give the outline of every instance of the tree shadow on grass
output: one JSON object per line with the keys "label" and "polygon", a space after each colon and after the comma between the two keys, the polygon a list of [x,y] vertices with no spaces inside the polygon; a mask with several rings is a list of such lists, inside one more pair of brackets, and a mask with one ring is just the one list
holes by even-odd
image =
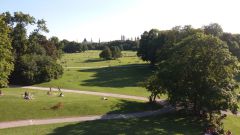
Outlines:
{"label": "tree shadow on grass", "polygon": [[193,135],[199,135],[204,127],[201,126],[201,122],[198,121],[189,116],[190,117],[186,117],[183,115],[178,114],[174,113],[169,113],[171,114],[167,114],[159,116],[155,116],[140,118],[134,118],[122,120],[100,120],[85,122],[83,122],[75,124],[71,124],[61,127],[56,128],[53,132],[48,135],[103,135],[101,134],[108,135],[122,134],[129,135],[142,135],[146,134],[153,135],[172,135],[176,134]]}
{"label": "tree shadow on grass", "polygon": [[122,113],[122,114],[126,113],[139,112],[145,111],[156,110],[161,109],[163,106],[159,104],[155,104],[147,102],[143,102],[135,101],[120,99],[120,102],[119,102],[111,107],[111,111],[106,114],[118,114]]}
{"label": "tree shadow on grass", "polygon": [[86,80],[80,85],[85,86],[89,86],[108,87],[131,87],[138,86],[139,84],[139,82],[141,82],[145,80],[153,73],[153,69],[150,68],[149,65],[143,64],[128,64],[130,65],[116,66],[100,68],[88,69],[82,69],[78,71],[81,72],[93,72],[95,73],[93,77],[93,79]]}
{"label": "tree shadow on grass", "polygon": [[84,63],[97,62],[106,61],[104,59],[96,58],[91,58],[93,59],[88,59],[84,61]]}
{"label": "tree shadow on grass", "polygon": [[[115,135],[115,134],[136,135],[134,134],[141,135],[146,134],[153,135],[151,134],[168,135],[179,134],[192,135],[196,135],[200,134],[203,128],[201,122],[200,122],[192,117],[188,116],[188,118],[180,113],[170,113],[162,115],[140,118],[121,119],[109,120],[103,120],[106,116],[104,115],[102,120],[99,120],[84,122],[74,124],[70,124],[65,126],[56,128],[53,132],[48,135],[102,135],[102,134],[106,135],[110,134]],[[111,108],[114,110],[106,114],[121,113],[126,113],[139,111],[146,110],[144,111],[151,110],[155,110],[163,107],[156,104],[152,104],[141,102],[125,100],[121,100],[121,102]],[[108,100],[105,101],[108,102]]]}

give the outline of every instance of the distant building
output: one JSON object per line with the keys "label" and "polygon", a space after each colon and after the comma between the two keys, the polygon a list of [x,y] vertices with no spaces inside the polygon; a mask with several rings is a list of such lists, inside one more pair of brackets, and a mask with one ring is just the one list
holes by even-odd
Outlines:
{"label": "distant building", "polygon": [[125,41],[125,36],[123,35],[121,35],[121,41]]}
{"label": "distant building", "polygon": [[84,40],[83,39],[82,43],[87,43],[87,41],[85,37]]}

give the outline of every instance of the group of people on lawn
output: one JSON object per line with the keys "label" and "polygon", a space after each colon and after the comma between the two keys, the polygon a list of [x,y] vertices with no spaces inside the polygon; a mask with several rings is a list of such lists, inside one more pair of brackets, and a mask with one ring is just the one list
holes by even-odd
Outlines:
{"label": "group of people on lawn", "polygon": [[[23,95],[23,98],[27,100],[33,99],[33,94],[32,96],[29,92],[25,91]],[[58,88],[59,93],[60,91],[59,97],[64,97],[64,95],[59,86]],[[47,95],[52,95],[52,89],[50,86],[50,89],[47,93]],[[1,89],[0,91],[0,96],[3,96],[4,95]]]}
{"label": "group of people on lawn", "polygon": [[[24,97],[23,98],[27,100],[33,99],[31,94],[29,92],[25,91],[24,93]],[[63,93],[61,91],[60,87],[58,87],[58,91],[60,92],[59,97],[64,97]],[[50,86],[49,92],[48,90],[47,95],[52,95],[52,89]]]}

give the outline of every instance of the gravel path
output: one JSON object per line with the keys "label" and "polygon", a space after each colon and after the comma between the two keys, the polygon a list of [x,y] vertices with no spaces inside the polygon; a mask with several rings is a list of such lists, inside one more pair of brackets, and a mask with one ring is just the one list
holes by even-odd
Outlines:
{"label": "gravel path", "polygon": [[104,120],[119,119],[123,119],[136,118],[148,116],[163,114],[171,111],[175,111],[170,107],[165,107],[163,108],[158,110],[152,111],[148,111],[135,113],[121,114],[110,114],[102,115],[88,116],[78,117],[60,118],[42,119],[36,119],[24,120],[16,121],[4,122],[0,122],[0,129],[17,127],[35,125],[52,124],[56,123],[75,122],[91,121],[96,120]]}

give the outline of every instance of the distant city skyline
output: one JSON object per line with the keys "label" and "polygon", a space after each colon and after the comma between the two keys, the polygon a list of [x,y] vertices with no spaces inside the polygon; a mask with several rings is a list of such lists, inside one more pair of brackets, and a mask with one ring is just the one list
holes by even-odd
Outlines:
{"label": "distant city skyline", "polygon": [[195,28],[199,28],[204,25],[207,25],[211,23],[218,23],[223,27],[224,31],[234,33],[240,33],[240,20],[238,17],[240,10],[238,7],[240,4],[239,0],[167,0],[169,1],[163,0],[49,0],[33,0],[29,1],[25,0],[21,1],[13,0],[2,0],[0,3],[0,12],[10,11],[12,13],[16,11],[22,11],[23,13],[27,13],[33,16],[37,19],[43,19],[47,21],[47,25],[50,31],[46,36],[48,37],[55,36],[59,37],[61,40],[64,39],[82,42],[85,37],[89,41],[91,40],[95,42],[101,41],[120,40],[123,34],[127,38],[132,38],[139,37],[145,31],[155,28],[162,30],[170,29],[175,26],[182,25],[191,25]]}

